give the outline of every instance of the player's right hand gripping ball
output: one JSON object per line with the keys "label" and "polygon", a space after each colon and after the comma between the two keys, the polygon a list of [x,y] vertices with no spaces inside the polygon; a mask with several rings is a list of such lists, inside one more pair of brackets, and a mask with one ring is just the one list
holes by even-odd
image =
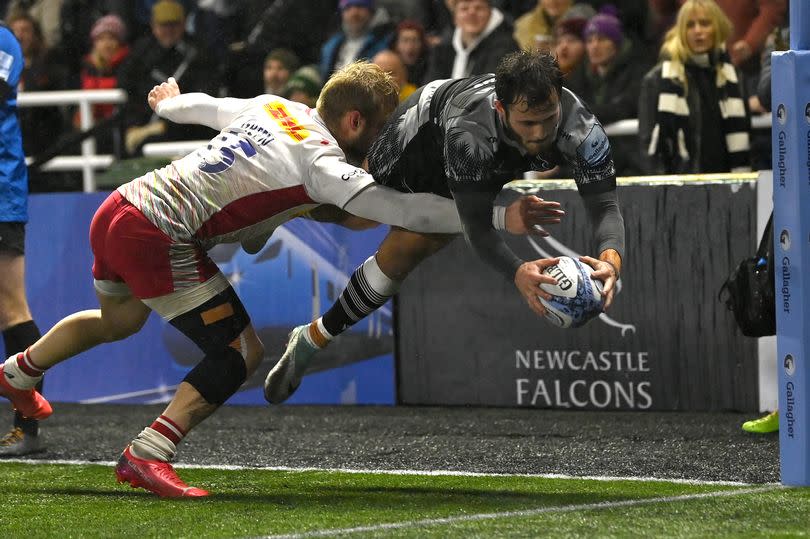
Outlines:
{"label": "player's right hand gripping ball", "polygon": [[556,279],[558,284],[552,285],[542,282],[541,287],[552,295],[551,301],[538,297],[546,309],[546,319],[555,326],[562,328],[575,328],[583,325],[603,311],[604,301],[602,290],[603,283],[592,278],[593,268],[587,264],[570,257],[560,257],[559,264],[545,268],[544,273]]}

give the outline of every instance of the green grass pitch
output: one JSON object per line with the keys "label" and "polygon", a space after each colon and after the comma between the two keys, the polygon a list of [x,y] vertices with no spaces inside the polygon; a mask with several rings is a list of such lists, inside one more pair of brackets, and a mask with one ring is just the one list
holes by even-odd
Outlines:
{"label": "green grass pitch", "polygon": [[88,464],[83,465],[0,463],[0,538],[76,537],[81,538],[169,537],[214,538],[281,536],[312,537],[806,537],[810,536],[810,489],[787,489],[774,485],[695,484],[660,481],[605,480],[514,476],[435,475],[190,468],[178,472],[190,484],[211,490],[212,497],[192,500],[161,500],[142,490],[116,484],[111,466]]}

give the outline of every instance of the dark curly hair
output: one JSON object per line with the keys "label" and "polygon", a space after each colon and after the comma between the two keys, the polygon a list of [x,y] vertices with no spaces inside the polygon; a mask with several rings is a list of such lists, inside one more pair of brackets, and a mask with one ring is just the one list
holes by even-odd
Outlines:
{"label": "dark curly hair", "polygon": [[496,72],[495,91],[498,98],[504,105],[510,105],[525,100],[529,108],[541,106],[548,102],[554,90],[559,97],[562,91],[563,75],[555,58],[549,54],[541,52],[525,51],[519,51],[504,56],[499,63]]}

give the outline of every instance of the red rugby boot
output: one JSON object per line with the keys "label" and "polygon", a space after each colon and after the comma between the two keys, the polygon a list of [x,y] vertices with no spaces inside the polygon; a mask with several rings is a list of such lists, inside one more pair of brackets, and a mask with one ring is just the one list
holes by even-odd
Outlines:
{"label": "red rugby boot", "polygon": [[161,497],[201,497],[210,495],[207,491],[194,487],[189,486],[179,478],[170,463],[156,460],[139,459],[132,454],[128,445],[121,456],[115,469],[115,473],[119,483],[128,482],[132,488],[143,488],[152,492]]}
{"label": "red rugby boot", "polygon": [[38,392],[34,389],[21,390],[10,385],[6,377],[12,376],[4,371],[4,365],[0,363],[0,396],[4,397],[11,401],[14,408],[23,416],[27,418],[39,420],[45,419],[52,414],[52,408],[48,401]]}

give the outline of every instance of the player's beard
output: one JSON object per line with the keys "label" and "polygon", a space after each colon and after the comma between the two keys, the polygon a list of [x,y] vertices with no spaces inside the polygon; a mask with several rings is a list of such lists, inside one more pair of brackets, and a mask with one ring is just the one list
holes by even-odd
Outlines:
{"label": "player's beard", "polygon": [[367,129],[360,133],[355,140],[345,143],[343,149],[348,162],[353,165],[360,167],[366,158],[368,151],[374,139],[374,134],[371,130]]}
{"label": "player's beard", "polygon": [[548,149],[551,145],[548,140],[540,141],[531,141],[530,143],[518,133],[507,123],[505,129],[509,137],[521,146],[528,156],[535,157],[543,152],[543,151]]}
{"label": "player's beard", "polygon": [[365,159],[366,154],[361,152],[359,149],[351,147],[347,147],[343,150],[346,156],[347,162],[355,166],[360,167]]}

